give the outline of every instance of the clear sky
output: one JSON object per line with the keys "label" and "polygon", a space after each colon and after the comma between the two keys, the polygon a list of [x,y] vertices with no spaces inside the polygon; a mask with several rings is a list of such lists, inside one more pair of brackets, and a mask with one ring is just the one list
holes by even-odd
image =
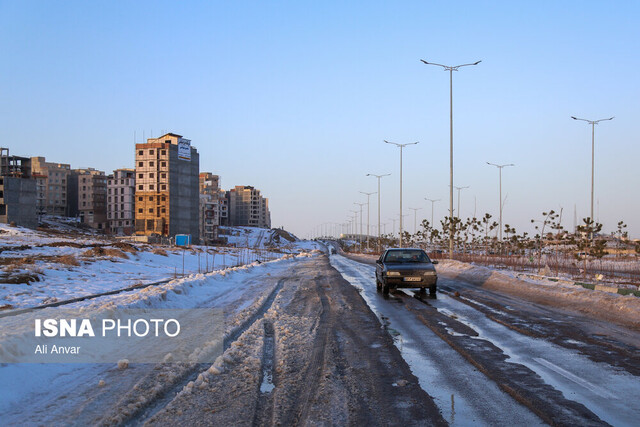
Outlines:
{"label": "clear sky", "polygon": [[[596,216],[609,232],[623,219],[634,237],[640,237],[639,163],[640,97],[640,2],[564,1],[396,1],[342,2],[213,1],[191,2],[165,1],[0,1],[0,129],[12,155],[43,156],[52,161],[109,171],[134,165],[134,141],[172,131],[189,138],[200,153],[200,169],[220,174],[223,188],[252,184],[270,199],[273,226],[282,226],[304,237],[320,223],[345,223],[355,202],[367,201],[360,191],[376,191],[376,179],[365,174],[393,174],[382,180],[382,219],[388,233],[398,213],[399,150],[382,142],[421,142],[404,150],[405,229],[413,230],[413,206],[420,217],[431,217],[431,204],[423,198],[443,199],[435,204],[436,219],[447,215],[449,175],[449,76],[442,69],[422,64],[420,58],[447,65],[483,61],[453,74],[455,186],[471,186],[461,192],[461,217],[498,213],[498,170],[485,162],[516,164],[503,170],[504,221],[520,231],[531,231],[531,218],[541,219],[541,211],[563,208],[563,226],[573,228],[574,205],[579,219],[589,215],[591,164],[591,130],[588,124],[571,120],[570,116],[616,119],[596,125]],[[371,198],[371,223],[377,222],[376,195]]]}

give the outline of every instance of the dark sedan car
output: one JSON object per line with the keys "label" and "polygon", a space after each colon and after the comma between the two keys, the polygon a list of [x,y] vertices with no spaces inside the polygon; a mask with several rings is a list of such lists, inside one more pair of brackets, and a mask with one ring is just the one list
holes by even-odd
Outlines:
{"label": "dark sedan car", "polygon": [[437,284],[437,276],[434,265],[438,261],[431,261],[423,249],[405,248],[398,248],[396,249],[389,249],[384,252],[376,262],[376,286],[378,291],[388,294],[389,289],[404,288],[419,288],[421,296],[425,296],[427,287],[432,296],[436,294]]}

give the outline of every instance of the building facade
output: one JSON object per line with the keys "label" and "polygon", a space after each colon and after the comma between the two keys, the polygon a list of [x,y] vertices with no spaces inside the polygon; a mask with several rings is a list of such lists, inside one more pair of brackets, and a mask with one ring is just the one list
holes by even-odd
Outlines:
{"label": "building facade", "polygon": [[[199,223],[200,239],[202,244],[215,244],[218,240],[218,228],[220,224],[219,205],[219,199],[220,195],[219,186],[219,176],[208,172],[201,172],[199,175],[199,190],[200,196]],[[221,195],[225,196],[224,191]]]}
{"label": "building facade", "polygon": [[59,216],[71,216],[68,197],[68,188],[70,177],[71,169],[69,164],[46,162],[45,157],[31,157],[31,163],[32,175],[36,182],[36,199],[37,211],[39,215],[45,214]]}
{"label": "building facade", "polygon": [[248,226],[264,228],[271,228],[270,212],[268,206],[268,199],[261,196],[260,191],[251,186],[237,186],[227,192],[228,204],[229,225],[236,226]]}
{"label": "building facade", "polygon": [[201,172],[199,175],[199,190],[200,194],[215,194],[218,192],[220,179],[219,175],[215,175],[209,172]]}
{"label": "building facade", "polygon": [[74,169],[72,174],[77,183],[77,203],[78,215],[81,223],[86,224],[92,228],[99,230],[106,230],[107,226],[107,178],[104,172],[91,168],[85,168],[83,169]]}
{"label": "building facade", "polygon": [[36,210],[36,183],[31,174],[31,161],[28,157],[10,156],[8,148],[0,148],[0,223],[15,223],[16,225],[35,229],[38,225],[38,220]]}
{"label": "building facade", "polygon": [[134,233],[135,229],[135,169],[122,168],[113,171],[115,172],[107,178],[107,213],[108,229],[110,233],[118,235],[129,235]]}
{"label": "building facade", "polygon": [[135,191],[135,231],[137,235],[159,235],[173,238],[177,234],[191,234],[193,243],[197,243],[199,235],[199,155],[195,147],[190,146],[191,141],[173,133],[168,133],[158,138],[149,138],[146,143],[136,144]]}

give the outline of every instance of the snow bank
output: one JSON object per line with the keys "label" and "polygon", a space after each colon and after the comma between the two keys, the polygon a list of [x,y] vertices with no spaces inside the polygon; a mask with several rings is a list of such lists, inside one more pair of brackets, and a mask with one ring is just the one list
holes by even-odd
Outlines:
{"label": "snow bank", "polygon": [[533,302],[578,311],[597,318],[630,327],[640,329],[640,299],[631,295],[626,296],[597,290],[590,290],[571,284],[552,281],[547,279],[523,280],[485,267],[477,266],[453,260],[442,260],[436,267],[438,274],[444,277],[460,280],[488,289],[508,293]]}

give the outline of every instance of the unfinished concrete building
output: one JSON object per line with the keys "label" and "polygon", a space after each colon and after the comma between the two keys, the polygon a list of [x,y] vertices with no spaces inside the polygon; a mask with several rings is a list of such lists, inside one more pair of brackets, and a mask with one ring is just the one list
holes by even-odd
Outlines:
{"label": "unfinished concrete building", "polygon": [[149,138],[146,143],[136,144],[136,166],[135,170],[136,186],[135,231],[137,235],[159,235],[173,238],[177,234],[190,234],[194,243],[198,243],[199,231],[199,155],[195,147],[191,146],[190,141],[177,134],[168,133],[158,138]]}
{"label": "unfinished concrete building", "polygon": [[271,228],[270,212],[268,206],[268,199],[261,196],[260,191],[251,186],[237,186],[227,192],[229,209],[229,225],[236,226],[248,226],[264,228]]}
{"label": "unfinished concrete building", "polygon": [[134,233],[135,229],[135,169],[124,168],[115,170],[113,175],[109,175],[107,179],[107,214],[108,228],[109,232],[118,235],[129,235]]}
{"label": "unfinished concrete building", "polygon": [[45,214],[59,216],[69,216],[71,215],[68,203],[68,188],[71,170],[70,165],[50,162],[46,162],[45,157],[31,157],[31,161],[32,175],[36,182],[37,211],[39,215]]}
{"label": "unfinished concrete building", "polygon": [[216,175],[209,172],[201,172],[199,175],[199,190],[200,194],[216,194],[219,189],[219,183],[220,179],[219,175]]}
{"label": "unfinished concrete building", "polygon": [[[212,244],[218,241],[218,228],[220,224],[219,205],[219,199],[220,195],[219,186],[219,176],[208,172],[201,172],[199,175],[199,191],[200,195],[199,222],[199,228],[201,244]],[[222,197],[225,197],[225,193],[222,191]]]}
{"label": "unfinished concrete building", "polygon": [[107,182],[105,172],[92,168],[73,169],[75,178],[77,182],[77,205],[80,222],[86,224],[92,228],[99,230],[105,230],[107,227],[107,214],[106,210],[107,192]]}
{"label": "unfinished concrete building", "polygon": [[0,148],[0,223],[14,223],[19,226],[34,228],[38,227],[38,221],[36,207],[36,183],[31,174],[31,161],[28,157],[10,156],[8,148]]}

